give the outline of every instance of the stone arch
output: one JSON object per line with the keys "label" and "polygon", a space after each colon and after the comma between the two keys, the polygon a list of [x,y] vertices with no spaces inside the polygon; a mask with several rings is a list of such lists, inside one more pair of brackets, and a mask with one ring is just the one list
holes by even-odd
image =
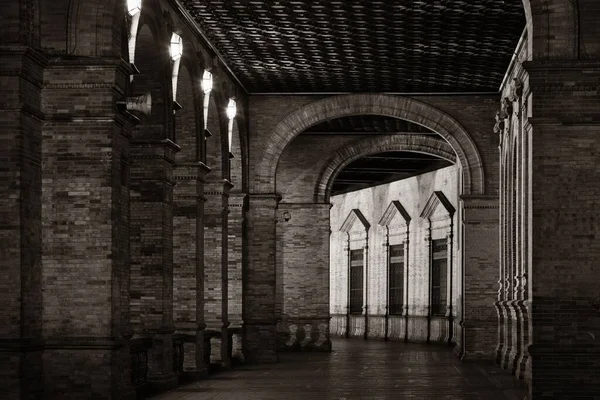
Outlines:
{"label": "stone arch", "polygon": [[[211,170],[209,175],[219,179],[228,177],[228,155],[227,132],[227,118],[225,114],[225,109],[227,104],[225,95],[218,86],[213,88],[210,94],[207,128],[210,134],[205,143],[206,147],[206,162]],[[213,71],[213,79],[218,80],[219,78],[216,71]]]}
{"label": "stone arch", "polygon": [[187,57],[183,57],[181,62],[177,84],[178,103],[183,107],[175,113],[175,141],[181,149],[176,158],[181,161],[190,163],[198,160],[199,149],[199,134],[198,101],[199,93],[195,84],[196,76],[193,63]]}
{"label": "stone arch", "polygon": [[465,129],[457,121],[447,114],[432,106],[411,98],[380,94],[350,94],[326,98],[312,102],[294,111],[277,124],[266,139],[262,158],[258,163],[253,183],[253,190],[257,192],[273,192],[275,184],[274,179],[279,159],[286,145],[296,136],[308,128],[322,121],[345,116],[366,114],[385,116],[403,119],[426,127],[440,134],[453,148],[463,168],[463,194],[483,194],[485,185],[483,165],[476,145]]}
{"label": "stone arch", "polygon": [[330,157],[322,169],[315,187],[315,202],[320,203],[328,203],[331,191],[335,178],[342,169],[352,162],[367,155],[387,151],[406,151],[430,154],[434,155],[455,163],[456,161],[456,155],[451,146],[445,141],[441,139],[425,135],[389,135],[391,136],[369,138],[365,140],[339,150]]}
{"label": "stone arch", "polygon": [[[105,56],[109,55],[120,56],[123,25],[125,17],[125,0],[59,0],[40,3],[42,40],[42,47],[54,53],[83,56]],[[57,26],[63,26],[67,29],[56,29]],[[28,4],[27,8],[31,8]]]}
{"label": "stone arch", "polygon": [[527,22],[528,41],[533,59],[578,59],[580,54],[580,23],[579,11],[580,3],[585,3],[585,0],[523,0],[523,5]]}
{"label": "stone arch", "polygon": [[[0,35],[1,40],[4,45],[16,43],[36,48],[40,47],[41,20],[40,19],[41,15],[40,4],[39,0],[20,0],[15,2],[4,1],[0,3],[0,14],[3,18],[3,29]],[[12,29],[8,29],[8,21],[11,21],[14,25]]]}
{"label": "stone arch", "polygon": [[147,7],[143,7],[138,29],[135,53],[136,65],[140,73],[135,75],[130,86],[130,92],[132,96],[138,96],[150,91],[152,98],[151,114],[147,116],[141,116],[141,123],[135,130],[147,138],[173,139],[173,126],[168,122],[172,120],[172,90],[168,43],[169,39],[166,32],[155,13]]}

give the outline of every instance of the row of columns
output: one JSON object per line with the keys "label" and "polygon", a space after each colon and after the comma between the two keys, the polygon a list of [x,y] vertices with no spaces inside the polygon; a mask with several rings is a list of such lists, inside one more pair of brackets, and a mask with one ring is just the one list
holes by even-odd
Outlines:
{"label": "row of columns", "polygon": [[501,176],[500,201],[500,268],[498,298],[495,304],[497,309],[499,325],[498,332],[498,344],[496,350],[496,362],[504,368],[509,370],[519,378],[529,378],[527,373],[529,336],[529,303],[528,284],[529,252],[527,248],[530,234],[528,225],[529,221],[529,204],[528,187],[530,131],[526,116],[527,112],[526,103],[523,97],[523,85],[521,79],[515,79],[512,85],[510,98],[504,96],[495,131],[500,135]]}

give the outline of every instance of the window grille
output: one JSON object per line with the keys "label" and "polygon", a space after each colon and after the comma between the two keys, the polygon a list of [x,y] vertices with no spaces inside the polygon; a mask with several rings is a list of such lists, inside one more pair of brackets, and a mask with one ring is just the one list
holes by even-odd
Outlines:
{"label": "window grille", "polygon": [[447,292],[447,239],[432,240],[432,264],[431,295],[431,315],[438,316],[444,316],[446,312]]}
{"label": "window grille", "polygon": [[350,314],[361,314],[363,306],[363,284],[364,266],[363,249],[350,251],[350,281],[349,285],[350,293]]}
{"label": "window grille", "polygon": [[389,287],[389,314],[394,315],[402,314],[404,294],[404,261],[405,263],[404,244],[399,245],[393,245],[389,247],[389,279],[388,283]]}

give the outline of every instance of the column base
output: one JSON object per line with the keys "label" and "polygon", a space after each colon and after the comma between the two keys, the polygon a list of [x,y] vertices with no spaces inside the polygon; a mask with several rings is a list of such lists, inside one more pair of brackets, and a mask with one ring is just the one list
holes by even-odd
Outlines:
{"label": "column base", "polygon": [[502,356],[504,347],[504,316],[502,310],[501,301],[495,301],[494,304],[497,312],[498,320],[498,341],[495,352],[495,362],[497,365],[501,365]]}
{"label": "column base", "polygon": [[513,344],[514,340],[513,331],[513,326],[515,322],[515,319],[513,315],[513,310],[510,305],[510,301],[502,301],[501,304],[502,310],[504,317],[504,328],[505,342],[503,347],[503,351],[500,358],[500,364],[501,368],[509,370],[510,369],[512,371],[510,356],[513,351]]}
{"label": "column base", "polygon": [[278,363],[278,358],[276,348],[276,326],[274,322],[272,323],[264,323],[260,324],[254,323],[244,323],[243,328],[243,351],[247,363],[254,364],[261,364]]}
{"label": "column base", "polygon": [[120,338],[100,337],[63,337],[48,339],[44,343],[43,348],[41,368],[43,368],[43,398],[78,399],[98,398],[111,399],[136,399],[136,394],[131,382],[131,355],[128,341]]}
{"label": "column base", "polygon": [[174,352],[173,337],[172,333],[157,333],[152,336],[152,346],[148,351],[148,371],[147,380],[151,392],[156,393],[174,389],[179,385],[179,376],[174,372],[173,368]]}
{"label": "column base", "polygon": [[179,376],[173,373],[169,374],[155,375],[149,375],[148,378],[149,389],[151,393],[159,393],[168,391],[173,389],[179,386]]}

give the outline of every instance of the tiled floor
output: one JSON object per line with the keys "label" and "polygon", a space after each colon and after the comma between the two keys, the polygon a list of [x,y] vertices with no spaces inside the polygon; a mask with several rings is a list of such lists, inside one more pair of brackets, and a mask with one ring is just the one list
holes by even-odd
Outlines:
{"label": "tiled floor", "polygon": [[473,399],[482,400],[505,399],[525,399],[525,388],[506,372],[489,363],[462,363],[453,356],[449,348],[436,345],[407,344],[391,342],[334,339],[332,353],[281,353],[279,364],[239,367],[234,370],[213,375],[206,380],[192,384],[153,398],[155,400],[288,400],[301,399],[305,400],[404,399]]}

